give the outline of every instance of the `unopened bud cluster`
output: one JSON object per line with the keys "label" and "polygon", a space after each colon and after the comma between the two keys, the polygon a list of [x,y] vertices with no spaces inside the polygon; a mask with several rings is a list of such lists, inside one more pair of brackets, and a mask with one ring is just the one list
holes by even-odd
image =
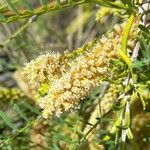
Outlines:
{"label": "unopened bud cluster", "polygon": [[0,101],[15,100],[17,100],[21,97],[23,97],[23,93],[18,89],[14,88],[10,89],[4,88],[0,88]]}

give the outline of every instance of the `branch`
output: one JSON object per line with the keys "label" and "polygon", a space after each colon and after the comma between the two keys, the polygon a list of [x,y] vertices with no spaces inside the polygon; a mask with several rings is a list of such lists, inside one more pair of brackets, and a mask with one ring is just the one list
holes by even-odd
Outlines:
{"label": "branch", "polygon": [[52,11],[55,11],[60,9],[72,7],[78,5],[89,2],[90,1],[84,0],[80,1],[74,2],[73,3],[69,3],[63,2],[60,4],[57,2],[56,1],[52,2],[51,2],[45,6],[41,6],[34,9],[33,12],[27,9],[24,9],[18,10],[18,14],[20,15],[13,14],[15,13],[12,11],[7,11],[3,13],[3,15],[6,19],[7,20],[2,20],[2,22],[8,22],[6,23],[18,20],[24,18],[30,17],[35,15],[38,16],[45,13]]}
{"label": "branch", "polygon": [[[6,5],[2,7],[0,7],[0,18],[1,22],[6,22],[6,23],[18,20],[36,15],[37,16],[51,11],[55,11],[60,9],[73,7],[74,6],[83,4],[88,3],[99,4],[108,7],[110,7],[118,9],[127,9],[125,5],[119,2],[113,2],[102,0],[80,0],[76,1],[70,1],[72,2],[66,1],[58,2],[56,1],[50,2],[46,5],[43,5],[39,7],[32,9],[34,10],[26,9],[21,9],[17,10],[17,13],[16,13],[12,10],[6,10],[8,7]],[[13,2],[13,6],[15,7],[15,3],[19,1],[16,0],[14,4]]]}

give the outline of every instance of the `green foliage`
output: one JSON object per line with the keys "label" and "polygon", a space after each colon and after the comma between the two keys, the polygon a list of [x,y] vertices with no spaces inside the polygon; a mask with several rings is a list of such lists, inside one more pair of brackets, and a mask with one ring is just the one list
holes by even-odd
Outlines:
{"label": "green foliage", "polygon": [[137,69],[138,73],[142,74],[141,75],[139,78],[140,81],[147,80],[149,80],[150,72],[150,51],[149,53],[150,47],[150,30],[147,26],[147,29],[145,26],[141,25],[139,25],[139,27],[141,30],[141,34],[138,39],[140,44],[140,56],[138,60],[134,62],[133,67],[133,68]]}
{"label": "green foliage", "polygon": [[[104,0],[96,0],[92,1],[88,0],[83,0],[73,1],[75,0],[60,2],[62,1],[58,0],[52,2],[48,2],[44,0],[39,0],[41,6],[37,7],[38,8],[33,8],[31,4],[30,4],[28,0],[24,0],[18,1],[17,0],[12,2],[10,0],[6,0],[4,4],[0,8],[0,21],[3,22],[10,22],[33,16],[37,16],[47,12],[52,11],[58,10],[64,8],[70,7],[81,4],[86,3],[95,3],[106,6],[107,7],[111,7],[119,9],[125,9],[132,10],[130,9],[134,7],[134,2],[132,1],[118,1],[120,2],[116,1],[116,2]],[[20,2],[24,8],[23,10],[18,8],[20,6]]]}
{"label": "green foliage", "polygon": [[8,126],[14,130],[16,130],[17,129],[15,125],[13,124],[11,119],[4,113],[0,111],[0,115],[1,117]]}

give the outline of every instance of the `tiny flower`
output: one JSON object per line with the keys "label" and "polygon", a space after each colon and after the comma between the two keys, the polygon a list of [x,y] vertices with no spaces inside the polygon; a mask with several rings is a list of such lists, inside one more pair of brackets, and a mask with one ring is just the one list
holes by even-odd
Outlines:
{"label": "tiny flower", "polygon": [[38,59],[33,60],[29,63],[27,63],[24,69],[24,74],[27,78],[30,84],[35,86],[36,88],[40,86],[42,83],[49,82],[59,77],[65,71],[66,67],[65,63],[64,56],[58,53],[49,53],[51,54],[42,55],[37,58]]}

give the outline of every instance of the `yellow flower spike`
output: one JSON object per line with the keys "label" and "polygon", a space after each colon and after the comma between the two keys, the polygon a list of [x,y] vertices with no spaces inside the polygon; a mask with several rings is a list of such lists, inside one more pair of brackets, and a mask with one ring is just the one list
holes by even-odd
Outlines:
{"label": "yellow flower spike", "polygon": [[[71,53],[57,54],[50,54],[44,55],[40,57],[36,60],[28,64],[25,68],[25,72],[30,81],[34,84],[38,84],[39,86],[48,81],[49,89],[44,97],[41,97],[39,101],[38,101],[43,110],[44,116],[46,118],[53,114],[59,116],[64,111],[66,111],[77,106],[81,100],[82,100],[92,92],[92,90],[96,88],[100,83],[103,80],[110,77],[113,78],[113,73],[110,67],[110,60],[115,58],[116,59],[120,59],[118,52],[120,48],[121,34],[122,36],[123,28],[124,24],[119,26],[115,26],[115,28],[113,31],[109,32],[104,36],[91,42]],[[131,34],[128,40],[133,44],[134,35]],[[137,31],[135,28],[131,28],[132,32]]]}

